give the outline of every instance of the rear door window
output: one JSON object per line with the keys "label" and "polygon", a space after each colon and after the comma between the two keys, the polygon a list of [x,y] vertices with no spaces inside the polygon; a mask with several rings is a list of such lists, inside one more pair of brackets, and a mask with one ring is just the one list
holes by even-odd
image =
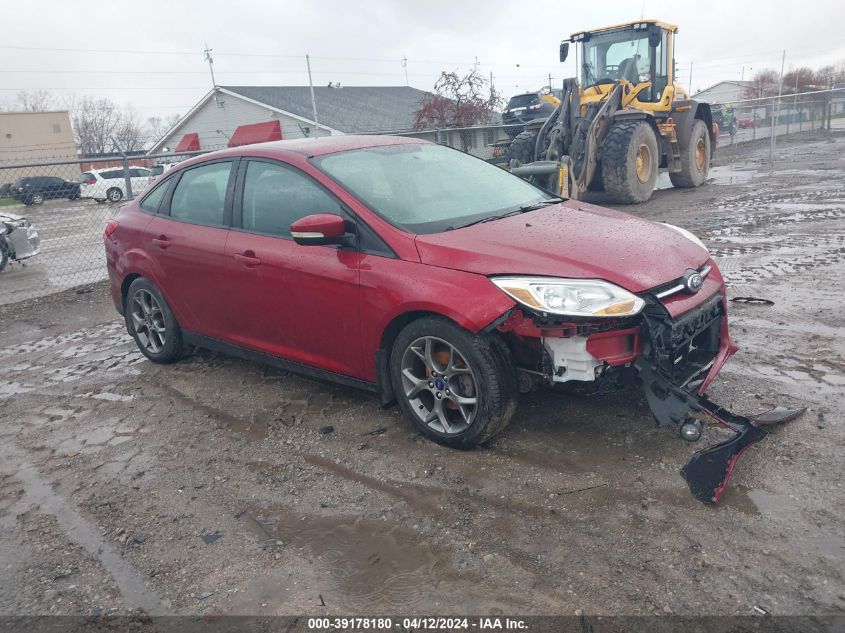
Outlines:
{"label": "rear door window", "polygon": [[170,205],[170,217],[184,221],[211,226],[224,226],[224,211],[226,195],[231,168],[231,161],[224,161],[192,168],[183,173],[174,191]]}
{"label": "rear door window", "polygon": [[171,181],[169,180],[160,184],[144,197],[140,204],[140,208],[151,213],[157,213]]}

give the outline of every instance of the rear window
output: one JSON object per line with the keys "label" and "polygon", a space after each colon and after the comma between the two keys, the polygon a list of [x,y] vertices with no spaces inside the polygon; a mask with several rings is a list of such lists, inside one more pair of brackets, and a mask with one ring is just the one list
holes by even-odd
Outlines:
{"label": "rear window", "polygon": [[518,107],[525,107],[539,103],[539,97],[535,94],[526,94],[522,95],[518,95],[511,98],[506,109],[510,109]]}
{"label": "rear window", "polygon": [[91,181],[96,180],[96,178],[94,174],[90,172],[86,172],[82,173],[78,180],[79,183],[83,183]]}

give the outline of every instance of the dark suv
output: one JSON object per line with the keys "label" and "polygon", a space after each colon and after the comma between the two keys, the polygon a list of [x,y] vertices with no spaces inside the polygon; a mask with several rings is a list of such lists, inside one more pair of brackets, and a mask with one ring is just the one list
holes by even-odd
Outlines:
{"label": "dark suv", "polygon": [[46,199],[66,198],[72,200],[80,198],[80,183],[71,182],[57,177],[41,176],[19,178],[12,184],[12,192],[15,198],[27,205],[42,204]]}
{"label": "dark suv", "polygon": [[502,120],[508,135],[513,137],[523,131],[523,124],[529,121],[540,118],[544,119],[550,116],[556,108],[556,97],[538,92],[530,92],[513,96],[509,101],[502,115]]}

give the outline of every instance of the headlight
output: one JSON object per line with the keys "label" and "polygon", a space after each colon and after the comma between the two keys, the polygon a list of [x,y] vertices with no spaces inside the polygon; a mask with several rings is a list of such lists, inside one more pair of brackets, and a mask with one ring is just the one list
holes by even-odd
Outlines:
{"label": "headlight", "polygon": [[683,228],[667,223],[662,223],[667,227],[675,231],[681,235],[688,239],[709,253],[708,249],[705,245],[699,238],[689,231]]}
{"label": "headlight", "polygon": [[623,317],[632,316],[640,312],[644,304],[642,299],[624,289],[604,281],[534,277],[495,277],[490,280],[516,301],[526,306],[542,312],[569,316],[590,317]]}

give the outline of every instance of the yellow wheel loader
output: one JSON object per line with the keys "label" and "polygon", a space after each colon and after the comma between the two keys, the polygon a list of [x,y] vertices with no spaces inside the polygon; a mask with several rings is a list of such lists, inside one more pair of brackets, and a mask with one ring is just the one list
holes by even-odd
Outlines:
{"label": "yellow wheel loader", "polygon": [[575,33],[560,45],[560,62],[566,61],[571,43],[575,46],[579,78],[564,79],[561,103],[547,119],[531,122],[510,144],[505,155],[512,172],[564,197],[580,199],[587,190],[604,190],[615,203],[639,203],[648,200],[655,188],[658,171],[666,168],[674,187],[696,187],[705,182],[716,146],[716,138],[709,104],[690,99],[686,91],[674,78],[674,39],[678,27],[655,20],[641,20],[624,24]]}

